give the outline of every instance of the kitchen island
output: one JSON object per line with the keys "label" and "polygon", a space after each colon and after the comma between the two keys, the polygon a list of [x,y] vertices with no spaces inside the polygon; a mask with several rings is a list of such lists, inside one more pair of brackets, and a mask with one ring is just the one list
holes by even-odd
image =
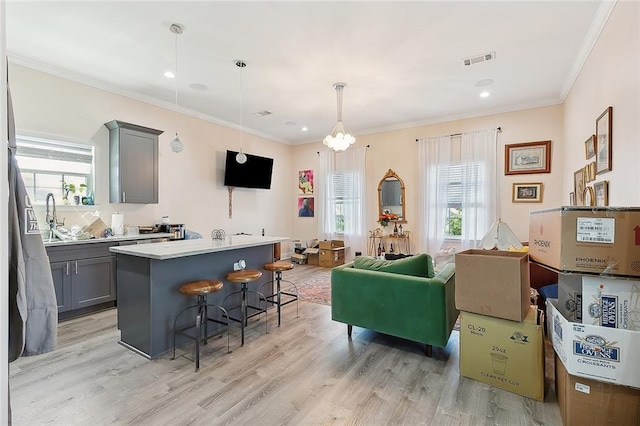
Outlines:
{"label": "kitchen island", "polygon": [[[117,255],[117,287],[118,327],[121,332],[121,344],[148,358],[156,358],[172,348],[175,315],[184,307],[195,304],[196,300],[180,294],[178,290],[181,284],[191,281],[216,278],[225,284],[222,290],[208,296],[208,304],[220,304],[228,294],[241,290],[238,286],[225,281],[226,274],[234,269],[234,263],[244,259],[247,269],[262,269],[263,264],[273,261],[275,247],[289,238],[242,235],[233,235],[221,240],[202,239],[109,248]],[[177,327],[186,326],[194,322],[195,313],[183,315]],[[271,275],[266,275],[260,280],[249,284],[250,290],[259,290],[263,283],[271,280]],[[230,307],[230,315],[238,317],[239,302]],[[187,341],[186,337],[178,335],[177,346]],[[250,303],[259,303],[256,299]],[[234,304],[233,298],[228,301]]]}

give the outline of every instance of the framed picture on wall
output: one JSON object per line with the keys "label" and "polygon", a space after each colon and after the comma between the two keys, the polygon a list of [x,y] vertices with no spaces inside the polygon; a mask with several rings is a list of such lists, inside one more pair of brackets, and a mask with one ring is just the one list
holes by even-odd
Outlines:
{"label": "framed picture on wall", "polygon": [[594,184],[595,198],[595,206],[609,206],[608,193],[608,181],[604,180],[605,181],[598,182]]}
{"label": "framed picture on wall", "polygon": [[527,174],[538,173],[550,173],[551,169],[551,140],[505,145],[505,175]]}
{"label": "framed picture on wall", "polygon": [[585,155],[586,159],[589,159],[595,156],[596,152],[596,135],[592,135],[584,142],[585,146]]}
{"label": "framed picture on wall", "polygon": [[314,195],[314,177],[313,170],[302,170],[298,172],[298,195]]}
{"label": "framed picture on wall", "polygon": [[596,121],[596,174],[600,174],[608,172],[612,170],[612,107],[608,107],[598,118]]}
{"label": "framed picture on wall", "polygon": [[514,183],[512,193],[512,201],[515,203],[541,203],[543,194],[542,193],[543,183]]}
{"label": "framed picture on wall", "polygon": [[575,204],[577,206],[584,206],[584,190],[585,186],[584,175],[584,168],[580,168],[580,169],[574,172],[574,182]]}

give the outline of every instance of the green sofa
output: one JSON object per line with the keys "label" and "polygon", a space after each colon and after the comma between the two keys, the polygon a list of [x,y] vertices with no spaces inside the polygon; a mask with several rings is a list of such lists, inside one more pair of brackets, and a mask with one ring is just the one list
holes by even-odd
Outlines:
{"label": "green sofa", "polygon": [[[357,326],[394,336],[426,344],[426,355],[432,357],[432,345],[445,347],[459,313],[455,306],[455,264],[449,264],[431,278],[377,270],[357,269],[352,262],[333,268],[331,272],[331,308],[333,320],[347,324],[348,337],[351,337],[352,326]],[[428,257],[428,261],[432,262],[428,255],[418,255]],[[403,258],[393,262],[402,262]],[[433,275],[432,268],[428,275]]]}

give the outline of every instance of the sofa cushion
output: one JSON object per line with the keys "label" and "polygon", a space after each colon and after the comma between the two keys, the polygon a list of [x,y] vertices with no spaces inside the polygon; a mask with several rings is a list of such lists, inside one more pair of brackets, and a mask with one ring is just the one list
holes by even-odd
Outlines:
{"label": "sofa cushion", "polygon": [[435,275],[431,256],[425,253],[396,260],[379,260],[372,257],[362,256],[355,257],[354,262],[354,268],[401,274],[420,277],[433,278]]}

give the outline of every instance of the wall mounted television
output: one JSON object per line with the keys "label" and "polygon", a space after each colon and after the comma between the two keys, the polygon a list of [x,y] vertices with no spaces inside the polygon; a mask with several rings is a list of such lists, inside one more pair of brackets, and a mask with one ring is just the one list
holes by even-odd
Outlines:
{"label": "wall mounted television", "polygon": [[224,185],[231,187],[270,189],[271,185],[273,165],[273,159],[245,153],[247,157],[247,161],[243,164],[238,163],[236,160],[237,151],[227,150],[224,177]]}

